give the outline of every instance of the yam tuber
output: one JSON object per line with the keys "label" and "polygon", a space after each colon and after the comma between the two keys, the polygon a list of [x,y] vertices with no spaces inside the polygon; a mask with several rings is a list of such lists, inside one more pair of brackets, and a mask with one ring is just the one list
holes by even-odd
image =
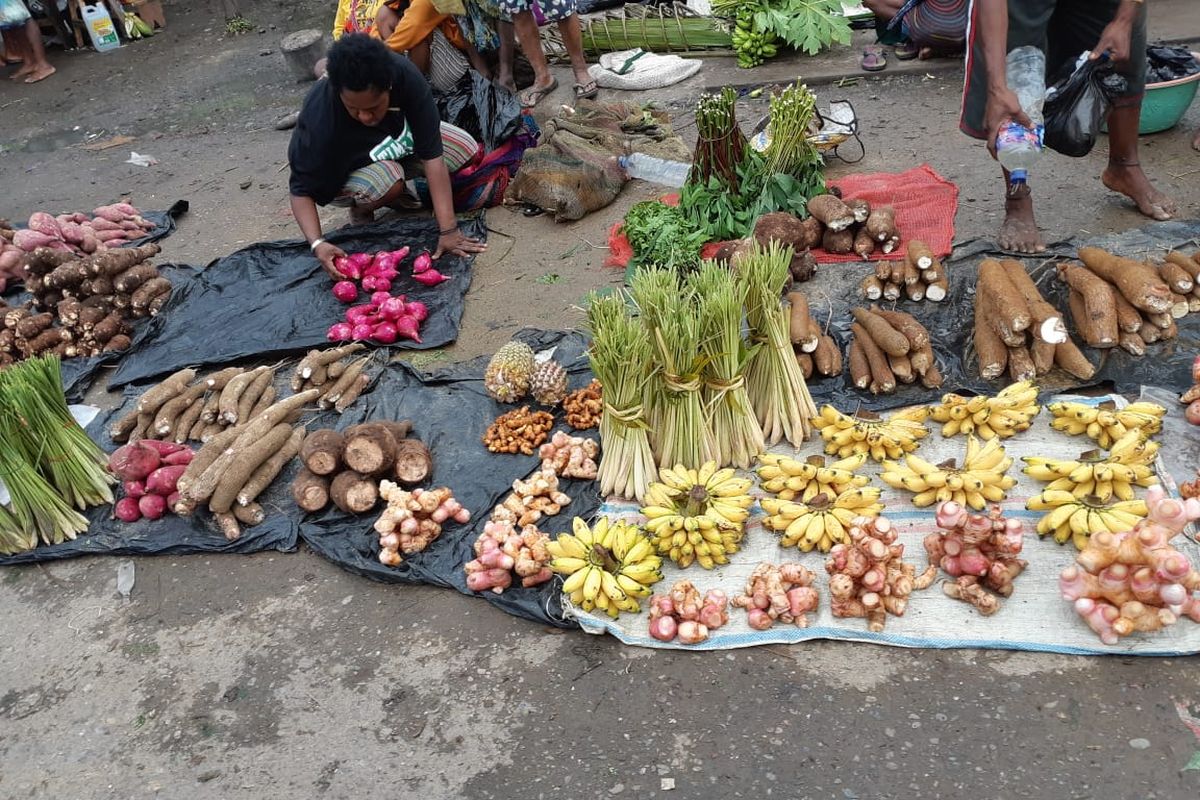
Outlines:
{"label": "yam tuber", "polygon": [[365,423],[353,426],[345,431],[342,453],[342,462],[350,469],[366,475],[378,474],[389,469],[395,462],[397,442],[391,431],[385,426],[375,423]]}
{"label": "yam tuber", "polygon": [[882,317],[866,309],[860,308],[852,308],[852,314],[857,323],[866,331],[882,351],[891,356],[906,356],[911,348],[909,341],[905,335],[895,329]]}
{"label": "yam tuber", "polygon": [[790,306],[790,338],[793,345],[798,345],[803,352],[810,353],[816,349],[818,334],[814,335],[812,327],[809,306],[806,296],[800,292],[792,292],[787,294],[787,300]]}
{"label": "yam tuber", "polygon": [[1113,285],[1137,308],[1152,313],[1164,313],[1170,308],[1170,288],[1152,268],[1142,262],[1117,256],[1094,246],[1079,248],[1079,257],[1093,274]]}
{"label": "yam tuber", "polygon": [[405,486],[413,486],[427,481],[433,472],[432,458],[428,447],[423,443],[415,439],[403,439],[397,444],[393,474],[396,482]]}
{"label": "yam tuber", "polygon": [[347,470],[335,475],[330,484],[330,499],[341,510],[346,513],[359,514],[367,512],[374,508],[379,498],[379,486],[368,476]]}
{"label": "yam tuber", "polygon": [[872,393],[878,393],[889,394],[895,390],[896,381],[887,361],[887,356],[863,326],[857,322],[851,325],[851,330],[854,335],[854,340],[861,348],[869,368],[870,381],[867,388],[871,388]]}
{"label": "yam tuber", "polygon": [[323,429],[312,432],[305,440],[300,452],[300,457],[306,468],[316,475],[330,475],[338,471],[341,467],[341,456],[345,443],[344,436],[340,432],[330,429]]}
{"label": "yam tuber", "polygon": [[864,224],[865,228],[877,243],[885,244],[894,239],[898,242],[898,234],[896,226],[894,209],[890,206],[878,206],[873,208]]}
{"label": "yam tuber", "polygon": [[[808,200],[807,207],[809,215],[822,223],[828,231],[839,232],[846,231],[855,221],[854,213],[843,201],[831,194],[822,194]],[[870,225],[870,218],[866,223]]]}
{"label": "yam tuber", "polygon": [[1008,357],[1008,349],[987,318],[983,307],[977,296],[974,308],[974,332],[973,339],[981,377],[987,380],[993,380],[1001,376],[1007,367]]}
{"label": "yam tuber", "polygon": [[291,489],[293,498],[299,508],[307,512],[316,512],[325,508],[328,504],[330,487],[328,478],[312,473],[308,468],[303,468],[292,482]]}
{"label": "yam tuber", "polygon": [[875,251],[876,243],[864,226],[859,229],[854,235],[852,246],[853,251],[861,258],[865,260],[869,259]]}
{"label": "yam tuber", "polygon": [[831,228],[827,228],[822,238],[821,246],[826,252],[834,254],[847,254],[853,252],[854,238],[853,231],[845,230],[836,231]]}

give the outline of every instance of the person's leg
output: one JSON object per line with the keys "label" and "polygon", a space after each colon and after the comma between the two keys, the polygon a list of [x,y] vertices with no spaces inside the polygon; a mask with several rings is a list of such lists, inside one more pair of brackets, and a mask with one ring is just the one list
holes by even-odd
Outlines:
{"label": "person's leg", "polygon": [[557,21],[558,27],[571,62],[577,88],[577,96],[584,98],[594,96],[596,92],[596,85],[588,71],[588,67],[583,51],[581,27],[578,15],[574,10],[574,2],[571,0],[570,4],[572,9],[571,13]]}
{"label": "person's leg", "polygon": [[379,38],[386,42],[392,35],[400,19],[400,14],[385,4],[380,6],[375,17],[374,26],[379,35]]}
{"label": "person's leg", "polygon": [[526,104],[533,105],[556,87],[556,82],[550,72],[546,56],[542,48],[537,24],[531,10],[527,9],[512,14],[513,23],[522,52],[533,68],[535,76],[533,85],[524,94]]}
{"label": "person's leg", "polygon": [[471,134],[464,130],[447,122],[442,122],[440,128],[443,147],[443,158],[449,171],[452,175],[471,162],[479,150],[479,145]]}
{"label": "person's leg", "polygon": [[365,224],[374,221],[374,212],[381,207],[390,205],[407,192],[404,169],[398,161],[380,161],[354,171],[348,177],[340,195],[332,204],[349,208],[351,223],[356,224]]}
{"label": "person's leg", "polygon": [[53,74],[56,70],[46,59],[40,28],[32,18],[25,23],[25,31],[29,57],[19,73],[27,73],[24,83],[34,83],[42,80]]}
{"label": "person's leg", "polygon": [[1107,117],[1109,141],[1109,162],[1101,177],[1105,186],[1130,198],[1143,215],[1159,221],[1171,219],[1178,208],[1172,199],[1155,188],[1140,166],[1138,151],[1138,131],[1140,119],[1141,97],[1131,98],[1119,98],[1115,101]]}
{"label": "person's leg", "polygon": [[515,32],[512,21],[499,20],[497,26],[499,40],[498,57],[497,82],[503,87],[514,93],[516,92],[516,86],[513,74],[515,55]]}

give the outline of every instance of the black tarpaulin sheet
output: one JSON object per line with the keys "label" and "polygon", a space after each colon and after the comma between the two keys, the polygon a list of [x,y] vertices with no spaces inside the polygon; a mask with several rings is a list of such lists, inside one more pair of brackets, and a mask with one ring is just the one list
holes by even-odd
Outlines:
{"label": "black tarpaulin sheet", "polygon": [[[467,589],[463,566],[475,557],[472,548],[492,510],[511,490],[512,481],[525,477],[540,466],[537,457],[488,453],[480,438],[496,416],[513,408],[493,401],[484,391],[482,377],[487,359],[478,359],[426,374],[401,363],[390,365],[377,383],[338,423],[339,428],[371,419],[410,419],[414,425],[413,435],[426,443],[433,454],[434,470],[429,486],[449,486],[458,500],[472,512],[472,521],[465,525],[449,524],[427,550],[407,558],[398,568],[387,567],[378,562],[378,535],[372,528],[377,512],[357,517],[332,509],[307,517],[300,526],[300,537],[314,551],[349,571],[374,580],[393,583],[430,583],[481,597],[513,615],[556,626],[571,627],[575,624],[563,619],[557,580],[528,589],[516,585],[499,594],[489,591],[479,595]],[[525,330],[517,335],[537,352],[555,348],[554,355],[570,372],[570,389],[580,388],[591,380],[583,338],[577,334]],[[600,499],[595,481],[562,480],[559,487],[574,499],[559,515],[543,520],[538,526],[551,535],[569,530],[573,516],[589,517],[599,507]],[[557,409],[555,430],[568,429]]]}
{"label": "black tarpaulin sheet", "polygon": [[[1181,392],[1191,385],[1191,360],[1200,349],[1200,314],[1190,314],[1177,322],[1179,333],[1177,339],[1148,346],[1146,355],[1138,359],[1119,349],[1101,351],[1085,347],[1069,319],[1066,287],[1056,279],[1054,265],[1062,260],[1076,258],[1078,246],[1093,245],[1130,258],[1155,260],[1171,249],[1194,253],[1200,243],[1200,220],[1148,224],[1142,228],[1098,236],[1086,235],[1052,243],[1043,255],[1022,259],[1047,301],[1061,310],[1076,343],[1098,369],[1091,381],[1081,381],[1057,369],[1037,380],[1044,395],[1111,382],[1117,392],[1136,395],[1141,385],[1153,385]],[[873,396],[852,386],[847,372],[835,378],[809,380],[809,389],[818,405],[827,402],[850,412],[860,406],[874,411],[937,401],[945,392],[994,393],[1007,384],[1007,377],[991,383],[980,378],[973,343],[973,312],[977,266],[985,258],[1015,258],[995,250],[993,242],[977,239],[956,245],[948,269],[951,285],[946,302],[899,302],[896,308],[913,314],[928,330],[945,383],[939,390],[928,390],[917,384],[899,387],[893,395]],[[809,294],[813,317],[823,325],[832,317],[831,333],[845,352],[849,339],[850,307],[864,305],[857,285],[871,268],[867,265],[843,265],[822,268],[843,271],[840,294],[830,297],[818,291]]]}
{"label": "black tarpaulin sheet", "polygon": [[[258,243],[215,261],[206,268],[182,270],[172,276],[173,294],[161,313],[140,330],[109,381],[110,389],[168,374],[188,366],[234,363],[249,357],[282,357],[329,345],[326,336],[329,326],[344,319],[346,306],[332,297],[330,280],[303,240]],[[447,256],[437,261],[437,269],[451,278],[435,287],[425,287],[411,278],[411,255],[391,291],[426,303],[430,315],[421,328],[422,342],[400,341],[392,347],[418,349],[442,347],[457,338],[466,293],[470,285],[473,259]],[[413,255],[436,247],[438,228],[435,219],[406,217],[379,224],[346,228],[327,237],[348,252],[368,252],[410,246]],[[482,219],[462,223],[465,234],[482,239],[487,235]]]}
{"label": "black tarpaulin sheet", "polygon": [[[50,546],[42,545],[25,553],[0,558],[0,566],[57,560],[86,555],[177,555],[211,553],[245,554],[270,550],[291,552],[297,549],[300,514],[290,496],[289,483],[299,468],[294,459],[258,499],[268,512],[264,523],[251,528],[243,527],[241,537],[233,542],[226,540],[207,511],[201,510],[189,517],[180,517],[169,513],[158,520],[127,523],[111,517],[111,506],[96,507],[85,512],[91,523],[89,532],[72,541]],[[99,414],[87,428],[88,435],[108,453],[118,447],[107,434],[112,423],[134,408],[137,398],[153,384],[126,387],[120,408]],[[305,415],[302,421],[310,429],[331,426],[338,415],[332,412],[317,413],[315,409]],[[290,394],[285,388],[291,374],[291,369],[281,368],[277,374],[276,388],[285,395]],[[114,487],[114,497],[121,497],[119,485]],[[199,449],[200,443],[188,442],[189,446]]]}
{"label": "black tarpaulin sheet", "polygon": [[122,245],[124,247],[133,247],[152,242],[156,242],[170,235],[175,229],[177,219],[189,211],[190,205],[187,200],[178,200],[169,208],[165,211],[153,211],[143,212],[142,216],[147,220],[154,223],[156,227],[141,238]]}

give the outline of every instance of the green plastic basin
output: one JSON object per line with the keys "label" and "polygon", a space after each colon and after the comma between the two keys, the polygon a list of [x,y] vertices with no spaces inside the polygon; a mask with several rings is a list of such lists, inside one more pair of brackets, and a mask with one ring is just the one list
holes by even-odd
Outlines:
{"label": "green plastic basin", "polygon": [[1173,128],[1183,117],[1200,87],[1200,72],[1186,77],[1171,81],[1147,85],[1141,111],[1139,130],[1140,134],[1156,133]]}

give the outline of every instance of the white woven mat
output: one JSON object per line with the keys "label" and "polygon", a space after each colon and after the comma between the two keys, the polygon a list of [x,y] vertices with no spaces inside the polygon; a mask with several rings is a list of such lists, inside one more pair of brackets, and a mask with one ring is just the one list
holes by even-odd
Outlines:
{"label": "white woven mat", "polygon": [[[816,585],[822,597],[818,613],[809,615],[809,628],[781,624],[762,632],[749,628],[744,610],[730,608],[730,621],[698,646],[659,642],[648,635],[648,614],[624,615],[615,620],[573,608],[567,610],[588,633],[610,633],[625,643],[643,647],[717,650],[820,639],[838,639],[908,647],[948,648],[967,647],[1041,651],[1068,654],[1110,654],[1172,656],[1200,653],[1200,625],[1185,618],[1163,631],[1123,637],[1117,645],[1104,645],[1057,592],[1058,573],[1075,559],[1076,548],[1036,536],[1036,524],[1042,513],[1025,511],[1025,502],[1045,485],[1020,473],[1022,455],[1072,458],[1094,446],[1086,437],[1070,437],[1050,429],[1048,412],[1042,410],[1031,429],[1004,442],[1015,463],[1009,473],[1019,481],[1002,506],[1005,514],[1023,521],[1027,532],[1022,556],[1030,565],[1017,579],[1013,596],[1004,600],[1000,612],[984,618],[965,603],[946,597],[940,588],[945,572],[928,589],[914,593],[904,617],[888,617],[884,632],[870,633],[863,618],[834,618],[829,610],[824,554],[779,548],[776,534],[761,528],[762,510],[756,505],[741,549],[727,565],[708,572],[695,565],[684,571],[665,563],[663,581],[655,587],[663,592],[679,579],[690,579],[702,593],[710,588],[721,588],[732,597],[740,593],[749,574],[759,562],[799,562],[818,574]],[[932,509],[917,509],[910,503],[911,494],[889,488],[878,479],[879,465],[869,461],[862,471],[883,489],[884,514],[899,528],[906,558],[923,569],[927,563],[922,538],[935,530]],[[942,439],[936,422],[916,453],[933,464],[951,458],[963,459],[965,438]],[[636,505],[610,501],[599,512],[618,517],[637,516]],[[1173,542],[1196,563],[1200,563],[1200,545],[1182,535]],[[823,453],[820,437],[799,449],[802,457]],[[1156,469],[1169,493],[1176,494],[1175,484],[1159,462]],[[1169,442],[1177,435],[1187,435],[1186,428],[1169,425],[1162,438]],[[1121,397],[1063,398],[1084,402],[1124,401]],[[1180,413],[1177,403],[1166,405],[1173,416]],[[791,446],[774,450],[794,454]]]}

